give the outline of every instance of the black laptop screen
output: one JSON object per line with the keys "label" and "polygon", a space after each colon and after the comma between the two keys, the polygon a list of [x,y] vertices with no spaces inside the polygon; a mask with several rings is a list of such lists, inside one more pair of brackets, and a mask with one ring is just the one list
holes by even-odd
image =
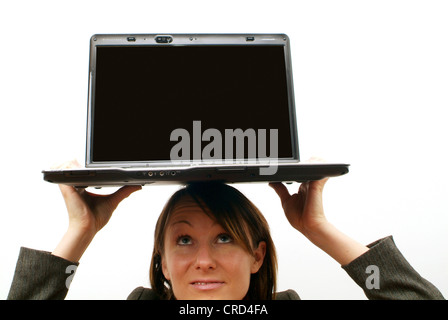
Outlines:
{"label": "black laptop screen", "polygon": [[[189,133],[191,153],[177,152],[179,156],[189,155],[192,160],[198,158],[198,149],[210,151],[211,143],[215,138],[204,139],[203,133],[208,129],[222,133],[222,158],[225,154],[226,131],[238,129],[248,134],[253,131],[256,135],[258,148],[259,134],[265,130],[266,154],[270,154],[270,133],[278,129],[278,158],[289,159],[294,158],[288,97],[284,47],[275,45],[238,46],[97,46],[93,91],[90,138],[92,162],[134,162],[169,161],[174,147],[180,148],[181,136],[176,140],[170,139],[175,129],[182,129]],[[247,138],[243,158],[252,158],[248,145]],[[211,155],[219,154],[218,149],[214,148]],[[237,155],[235,142],[233,152]],[[257,159],[261,153],[256,152]]]}

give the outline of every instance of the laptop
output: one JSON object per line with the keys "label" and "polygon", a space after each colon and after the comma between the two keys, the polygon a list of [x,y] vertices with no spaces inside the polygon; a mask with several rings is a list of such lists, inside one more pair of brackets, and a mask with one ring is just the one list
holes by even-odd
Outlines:
{"label": "laptop", "polygon": [[300,163],[290,47],[290,40],[286,34],[97,34],[90,38],[90,52],[85,168],[43,170],[43,180],[53,183],[84,187],[162,184],[183,184],[196,181],[221,181],[227,183],[265,182],[302,182],[343,175],[349,172],[349,165],[344,163]]}

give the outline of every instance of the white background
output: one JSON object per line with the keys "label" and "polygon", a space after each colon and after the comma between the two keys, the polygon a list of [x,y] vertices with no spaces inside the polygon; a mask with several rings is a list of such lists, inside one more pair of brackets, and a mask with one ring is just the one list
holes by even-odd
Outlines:
{"label": "white background", "polygon": [[[0,7],[0,109],[1,168],[0,217],[0,298],[6,299],[20,246],[52,251],[67,228],[67,214],[57,186],[42,181],[41,170],[59,162],[75,158],[84,162],[89,38],[93,33],[287,33],[291,39],[300,149],[302,160],[315,156],[351,164],[350,174],[329,181],[324,194],[325,208],[328,219],[349,235],[366,244],[392,233],[399,248],[416,270],[448,296],[448,181],[447,120],[448,94],[448,6],[446,1],[128,1],[3,1]],[[107,226],[99,233],[83,257],[67,299],[124,299],[137,286],[150,284],[148,274],[155,222],[165,202],[178,187],[147,187],[122,202]],[[288,225],[275,192],[264,184],[236,185],[264,212],[270,224],[279,255],[279,290],[295,289],[303,299],[365,299],[364,295],[339,265]],[[297,190],[298,184],[289,187]]]}

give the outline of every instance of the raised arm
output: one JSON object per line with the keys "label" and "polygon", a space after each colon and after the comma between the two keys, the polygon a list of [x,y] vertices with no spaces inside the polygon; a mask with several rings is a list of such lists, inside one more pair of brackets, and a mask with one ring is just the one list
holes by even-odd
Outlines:
{"label": "raised arm", "polygon": [[367,246],[363,245],[341,232],[325,218],[322,202],[322,195],[324,186],[328,179],[302,183],[298,192],[291,195],[283,184],[279,183],[269,184],[277,193],[280,198],[286,217],[292,226],[299,231],[313,243],[335,259],[358,285],[362,288],[369,299],[444,299],[439,290],[431,283],[419,275],[406,260],[394,243],[392,237],[387,237]]}
{"label": "raised arm", "polygon": [[[126,186],[109,195],[101,195],[90,193],[83,189],[78,189],[64,185],[59,185],[67,208],[69,219],[69,226],[63,237],[52,253],[26,248],[21,248],[12,284],[7,299],[61,299],[65,298],[71,280],[81,257],[98,231],[106,225],[114,211],[121,201],[137,190],[142,188],[138,186]],[[67,163],[66,167],[73,166],[73,163]]]}

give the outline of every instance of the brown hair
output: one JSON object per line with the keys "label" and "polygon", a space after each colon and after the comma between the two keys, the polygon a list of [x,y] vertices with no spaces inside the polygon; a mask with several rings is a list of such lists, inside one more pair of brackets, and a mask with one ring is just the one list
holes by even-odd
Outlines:
{"label": "brown hair", "polygon": [[255,205],[240,192],[234,188],[223,183],[213,182],[196,182],[190,184],[174,193],[165,206],[160,215],[155,228],[154,245],[150,270],[150,280],[152,288],[161,299],[175,299],[170,283],[164,276],[162,270],[162,257],[164,250],[164,242],[165,230],[177,203],[188,196],[194,199],[207,215],[216,220],[229,234],[233,239],[241,244],[245,250],[251,254],[261,241],[266,242],[266,252],[263,264],[257,273],[251,275],[250,284],[245,299],[269,300],[275,298],[277,266],[275,247],[271,238],[268,224],[264,217]]}

